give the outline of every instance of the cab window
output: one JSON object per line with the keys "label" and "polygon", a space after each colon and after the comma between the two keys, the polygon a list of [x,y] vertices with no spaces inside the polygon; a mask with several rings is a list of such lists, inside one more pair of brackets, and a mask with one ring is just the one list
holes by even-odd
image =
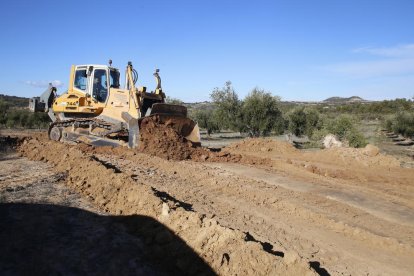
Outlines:
{"label": "cab window", "polygon": [[118,88],[120,87],[119,80],[120,75],[118,71],[111,69],[110,72],[110,87],[113,88]]}
{"label": "cab window", "polygon": [[81,90],[85,91],[86,90],[87,82],[87,76],[86,69],[77,69],[75,73],[74,87]]}
{"label": "cab window", "polygon": [[93,86],[92,96],[98,101],[101,102],[105,102],[107,98],[108,93],[107,80],[107,74],[106,70],[102,69],[96,69],[94,73]]}

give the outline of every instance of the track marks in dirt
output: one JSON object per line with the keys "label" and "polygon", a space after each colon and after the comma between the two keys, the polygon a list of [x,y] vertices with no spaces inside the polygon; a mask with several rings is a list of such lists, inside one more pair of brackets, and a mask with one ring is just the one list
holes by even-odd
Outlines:
{"label": "track marks in dirt", "polygon": [[[383,258],[392,252],[399,254],[412,254],[410,235],[406,231],[413,231],[408,228],[400,227],[401,238],[405,240],[405,245],[401,245],[399,240],[389,237],[395,235],[395,225],[378,219],[363,211],[345,204],[331,200],[323,196],[290,191],[280,187],[235,174],[229,170],[211,167],[220,165],[196,163],[186,161],[176,162],[167,161],[156,158],[148,159],[146,155],[137,154],[123,157],[102,154],[98,157],[114,164],[127,174],[138,174],[137,170],[141,172],[137,177],[148,185],[166,192],[174,198],[191,204],[196,211],[217,219],[221,224],[250,233],[264,242],[268,242],[278,251],[284,252],[293,250],[313,262],[318,262],[320,266],[330,271],[346,271],[362,273],[367,271],[361,269],[366,258],[370,258],[372,252],[367,247],[382,250],[385,246],[390,253],[384,254]],[[350,252],[362,252],[353,256],[347,256],[346,262],[339,262],[348,254],[343,254],[344,249]],[[340,249],[328,245],[336,240],[341,242]],[[288,178],[286,184],[297,181]],[[378,266],[378,262],[372,261],[372,267]],[[362,260],[357,260],[354,256],[359,256]],[[314,183],[303,183],[310,186]]]}
{"label": "track marks in dirt", "polygon": [[246,168],[246,166],[235,164],[222,163],[220,164],[211,164],[212,167],[221,168],[234,173],[240,176],[252,179],[259,181],[263,181],[271,185],[284,187],[284,188],[296,191],[314,193],[318,194],[325,197],[360,209],[379,217],[396,223],[410,226],[414,226],[414,215],[409,207],[397,204],[393,201],[387,201],[382,198],[371,193],[367,194],[365,189],[358,189],[360,186],[354,186],[350,189],[341,188],[339,185],[320,185],[320,183],[315,183],[291,180],[287,177],[279,176],[264,169],[251,167]]}
{"label": "track marks in dirt", "polygon": [[[271,245],[273,251],[284,253],[283,263],[289,263],[289,259],[296,260],[294,252],[299,255],[299,260],[303,257],[322,273],[325,269],[332,273],[350,274],[377,273],[402,274],[413,269],[409,261],[414,256],[412,250],[412,228],[394,224],[377,218],[357,208],[310,193],[287,190],[264,182],[240,176],[224,169],[213,169],[203,163],[195,163],[187,161],[176,162],[168,161],[123,149],[92,149],[88,147],[83,154],[89,156],[93,155],[107,165],[100,163],[106,170],[111,171],[116,168],[121,172],[115,175],[121,176],[123,182],[134,181],[134,185],[145,186],[164,194],[159,202],[164,203],[150,212],[161,212],[170,215],[180,213],[184,208],[176,206],[177,202],[189,203],[195,212],[190,212],[198,217],[193,222],[217,221],[222,225],[250,233],[258,240]],[[243,163],[267,170],[271,173],[282,174],[296,181],[305,181],[326,187],[341,185],[345,190],[362,184],[368,191],[376,188],[372,181],[381,179],[380,186],[395,177],[396,181],[372,193],[386,193],[390,189],[395,189],[393,197],[400,202],[404,200],[399,197],[402,187],[407,189],[406,200],[410,198],[411,189],[406,182],[410,174],[395,167],[385,172],[371,167],[353,170],[352,166],[344,168],[339,165],[317,162],[299,155],[291,156],[270,155],[265,159],[249,154],[242,154],[240,159],[229,161],[242,163],[243,158],[250,161]],[[68,179],[110,212],[124,212],[133,206],[113,203],[123,198],[110,196],[111,187],[107,186],[101,191],[86,186],[95,179],[76,179]],[[347,174],[354,173],[355,178],[347,178],[346,175],[326,176],[313,169],[311,165],[316,166],[320,169],[341,170]],[[215,268],[228,263],[227,253],[231,264],[234,259],[233,255],[226,252],[214,258],[206,257],[210,264],[216,259]],[[114,192],[123,195],[127,194],[130,201],[138,200],[136,193],[129,190],[132,186],[128,184],[129,189],[121,186]],[[117,187],[119,178],[108,175],[108,181],[114,181],[113,186]],[[193,239],[193,233],[181,231],[180,235]],[[181,226],[173,230],[179,233]],[[137,193],[149,194],[148,190]],[[258,244],[260,249],[263,250],[263,244]],[[104,192],[106,198],[99,197]],[[206,249],[203,245],[200,254]],[[231,153],[226,156],[238,156]],[[164,220],[163,215],[157,219]],[[182,220],[179,215],[177,222]],[[252,160],[267,160],[257,162]]]}
{"label": "track marks in dirt", "polygon": [[[267,253],[259,243],[245,240],[246,235],[242,232],[221,226],[216,220],[205,216],[197,212],[190,212],[172,202],[163,202],[146,183],[158,168],[157,164],[153,165],[154,171],[149,168],[145,170],[149,177],[144,179],[136,170],[127,174],[118,164],[105,160],[100,156],[96,156],[100,161],[94,160],[91,155],[80,151],[76,148],[56,143],[32,140],[25,143],[21,148],[22,153],[36,160],[42,159],[54,165],[57,171],[67,171],[67,184],[88,197],[107,212],[114,214],[138,214],[153,217],[160,221],[188,244],[219,274],[286,274],[290,275],[305,274],[315,274],[307,262],[299,257],[290,262],[286,262],[283,258]],[[157,243],[157,250],[153,253],[166,254],[174,252],[177,261],[174,265],[185,270],[192,267],[184,253],[174,249],[167,239],[164,243]],[[120,169],[120,173],[114,173],[112,165]],[[61,152],[67,152],[63,157]],[[154,235],[160,234],[155,230]]]}

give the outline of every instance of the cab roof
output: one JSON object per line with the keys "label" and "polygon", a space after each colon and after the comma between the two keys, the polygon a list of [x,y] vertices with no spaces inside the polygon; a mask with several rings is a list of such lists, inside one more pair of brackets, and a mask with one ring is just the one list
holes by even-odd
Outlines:
{"label": "cab roof", "polygon": [[76,65],[75,64],[76,68],[83,67],[88,68],[86,67],[93,66],[95,68],[107,68],[117,70],[119,71],[119,69],[108,65],[96,64],[83,64],[81,65]]}

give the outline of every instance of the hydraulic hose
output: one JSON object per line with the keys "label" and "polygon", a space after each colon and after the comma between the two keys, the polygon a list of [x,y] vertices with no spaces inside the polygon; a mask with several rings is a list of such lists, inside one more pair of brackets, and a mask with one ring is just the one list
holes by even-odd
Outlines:
{"label": "hydraulic hose", "polygon": [[138,74],[136,70],[134,69],[132,69],[133,77],[133,81],[134,85],[135,85],[138,79]]}

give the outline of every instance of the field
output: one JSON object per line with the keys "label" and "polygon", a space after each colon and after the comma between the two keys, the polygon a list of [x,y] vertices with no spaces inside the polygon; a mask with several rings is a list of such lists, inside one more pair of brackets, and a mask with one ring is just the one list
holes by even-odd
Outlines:
{"label": "field", "polygon": [[65,274],[114,271],[124,274],[212,274],[356,275],[410,275],[414,270],[414,189],[412,180],[414,175],[409,156],[404,150],[399,153],[378,131],[377,125],[371,123],[371,132],[366,131],[367,138],[394,155],[379,153],[377,148],[369,146],[361,149],[346,148],[319,150],[298,150],[281,139],[241,139],[235,134],[223,133],[203,142],[208,146],[223,147],[219,152],[204,149],[190,152],[190,159],[180,160],[174,151],[157,155],[120,148],[95,148],[85,145],[70,145],[49,141],[43,132],[3,133],[3,135],[28,136],[15,152],[4,148],[0,162],[0,217],[4,226],[0,232],[1,243],[11,255],[0,259],[1,274],[35,272],[46,274],[56,270]]}
{"label": "field", "polygon": [[[0,54],[0,181],[0,276],[29,275],[121,275],[217,275],[230,276],[271,275],[306,276],[391,275],[414,276],[414,1],[261,1],[77,1],[3,1],[0,23],[4,40]],[[88,24],[90,18],[108,16],[108,24]]]}

